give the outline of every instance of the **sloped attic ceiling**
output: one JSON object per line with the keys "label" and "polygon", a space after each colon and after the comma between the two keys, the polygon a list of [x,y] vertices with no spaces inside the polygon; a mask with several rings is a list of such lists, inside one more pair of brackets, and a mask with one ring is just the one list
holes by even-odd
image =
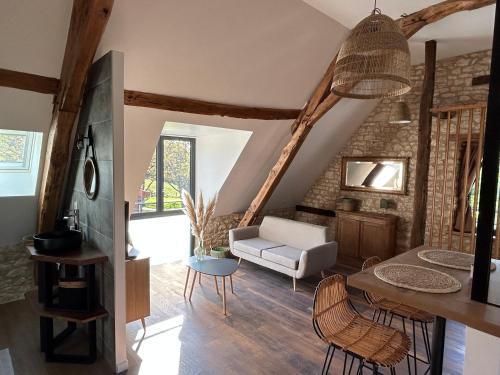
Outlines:
{"label": "sloped attic ceiling", "polygon": [[[332,14],[328,16],[300,0],[189,0],[117,0],[97,57],[112,49],[125,52],[125,88],[237,104],[297,108],[304,104],[352,26],[362,17],[356,13],[350,15]],[[128,190],[135,192],[165,120],[246,129],[255,132],[223,187],[219,214],[245,210],[257,192],[290,135],[291,121],[258,121],[191,115],[149,109],[125,107],[126,130],[133,139],[134,151],[127,150],[126,157],[133,158],[138,154],[143,156],[143,167],[131,172]],[[5,0],[0,3],[0,44],[2,48],[0,67],[57,77],[60,72],[71,10],[71,2],[66,0],[50,0],[39,2],[28,0]],[[315,126],[272,198],[270,206],[292,206],[297,202],[371,110],[374,103],[342,101]],[[457,15],[424,29],[415,36],[423,47],[424,39],[437,38],[439,52],[444,48],[443,36],[448,35],[470,50],[459,53],[488,48],[477,43],[478,38],[464,39],[470,32],[471,24]],[[36,119],[31,127],[48,129],[52,98],[33,94],[37,96],[41,109],[26,105],[18,114],[30,111],[30,118]],[[391,15],[418,9],[438,0],[379,0],[379,5],[387,9],[385,2],[408,9],[393,9]],[[347,12],[358,11],[364,14],[364,6],[371,7],[371,2],[360,0],[347,1],[331,0],[334,8]],[[492,6],[465,14],[472,16],[480,15],[491,29]],[[0,95],[11,98],[13,89],[1,89]],[[323,0],[304,0],[312,5]]]}
{"label": "sloped attic ceiling", "polygon": [[[424,43],[428,40],[435,39],[438,43],[437,58],[442,59],[491,48],[492,42],[494,18],[494,5],[468,12],[459,12],[424,28],[411,38],[409,42],[413,64],[418,64],[424,62]],[[330,0],[302,0],[348,28],[351,29],[371,12],[374,2],[370,0]],[[440,2],[435,0],[378,0],[377,5],[384,13],[395,19],[404,14],[408,14]]]}
{"label": "sloped attic ceiling", "polygon": [[[130,89],[236,104],[285,108],[302,108],[348,32],[346,28],[300,0],[245,0],[147,1],[121,0],[116,3],[97,55],[113,49],[125,52],[125,88]],[[245,210],[256,194],[290,135],[291,121],[258,121],[195,115],[131,107],[125,107],[126,198],[130,200],[134,199],[164,122],[169,121],[250,130],[253,134],[222,188],[217,215]],[[319,165],[308,169],[310,177],[300,182],[305,190],[324,169]],[[283,204],[294,205],[296,193],[291,193],[292,185],[278,194],[289,198]]]}
{"label": "sloped attic ceiling", "polygon": [[[332,0],[337,13],[324,10],[331,0],[255,0],[250,2],[245,0],[144,1],[122,0],[117,2],[100,48],[101,54],[112,48],[125,52],[125,87],[131,89],[236,104],[299,109],[306,101],[349,31],[367,13],[363,10],[372,6],[365,0],[350,1]],[[126,132],[133,138],[133,150],[126,148],[126,157],[140,160],[141,168],[126,168],[126,199],[133,199],[165,120],[249,130],[254,132],[247,146],[223,186],[217,214],[245,211],[256,194],[289,138],[291,121],[260,121],[201,116],[139,108],[125,107]],[[315,126],[269,202],[267,208],[293,206],[297,203],[375,106],[375,101],[343,100]],[[417,61],[421,58],[424,41],[430,38],[453,40],[459,31],[486,38],[484,44],[469,43],[469,39],[460,39],[447,50],[446,56],[487,48],[490,33],[476,22],[464,24],[460,14],[423,29],[413,37],[412,49]],[[394,17],[420,9],[439,1],[435,0],[410,1],[386,0],[385,9]],[[467,16],[479,12],[491,30],[490,14],[492,6],[483,10],[467,12]],[[147,138],[139,129],[147,127],[150,133]],[[438,49],[442,55],[443,47],[439,42]]]}

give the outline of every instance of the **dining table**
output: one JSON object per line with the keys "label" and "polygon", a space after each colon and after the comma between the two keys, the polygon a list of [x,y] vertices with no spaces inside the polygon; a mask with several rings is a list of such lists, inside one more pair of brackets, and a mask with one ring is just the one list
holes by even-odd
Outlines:
{"label": "dining table", "polygon": [[[492,303],[481,303],[471,299],[471,288],[472,280],[470,271],[459,270],[427,262],[418,257],[418,253],[422,250],[437,249],[436,247],[420,246],[386,260],[372,267],[348,276],[347,285],[407,305],[411,307],[425,311],[435,316],[432,339],[430,375],[437,375],[442,374],[445,339],[446,321],[451,320],[459,322],[469,327],[496,337],[500,338],[500,306]],[[443,294],[417,291],[395,286],[381,280],[374,273],[374,269],[379,266],[390,264],[403,264],[420,266],[443,272],[456,278],[461,284],[461,289],[455,292]],[[500,285],[500,261],[491,259],[497,269],[490,274],[491,285]],[[500,288],[490,288],[490,296],[489,301],[500,301]]]}

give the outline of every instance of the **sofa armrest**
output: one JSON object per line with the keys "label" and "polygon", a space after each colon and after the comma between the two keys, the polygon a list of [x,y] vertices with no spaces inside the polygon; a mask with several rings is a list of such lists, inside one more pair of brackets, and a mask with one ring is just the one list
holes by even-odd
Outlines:
{"label": "sofa armrest", "polygon": [[336,263],[337,255],[337,242],[333,241],[307,250],[303,250],[300,257],[298,269],[296,275],[298,279],[314,275],[332,266]]}
{"label": "sofa armrest", "polygon": [[253,238],[258,237],[259,233],[259,227],[260,226],[256,225],[255,226],[251,226],[239,228],[236,228],[229,230],[229,240],[231,251],[233,248],[233,242],[236,241]]}

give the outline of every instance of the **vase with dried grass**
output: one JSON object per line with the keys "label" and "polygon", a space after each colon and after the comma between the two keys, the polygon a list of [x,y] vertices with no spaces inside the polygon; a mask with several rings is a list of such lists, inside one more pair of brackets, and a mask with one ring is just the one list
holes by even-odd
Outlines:
{"label": "vase with dried grass", "polygon": [[217,194],[209,200],[206,206],[204,204],[203,194],[200,190],[196,204],[188,191],[182,190],[182,196],[184,207],[184,211],[190,220],[191,232],[197,241],[197,245],[194,251],[197,261],[203,261],[206,251],[204,247],[205,231],[210,220],[214,213],[217,200]]}

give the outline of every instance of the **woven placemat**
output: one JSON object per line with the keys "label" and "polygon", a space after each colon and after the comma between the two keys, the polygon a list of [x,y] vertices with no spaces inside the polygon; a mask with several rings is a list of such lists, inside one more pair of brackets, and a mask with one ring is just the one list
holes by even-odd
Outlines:
{"label": "woven placemat", "polygon": [[460,290],[462,286],[460,282],[455,278],[443,272],[428,268],[414,265],[400,264],[388,264],[377,266],[374,270],[375,276],[385,282],[395,286],[422,292],[433,293],[452,293]]}
{"label": "woven placemat", "polygon": [[[453,251],[436,249],[431,249],[427,250],[422,250],[417,253],[418,257],[425,261],[430,263],[439,265],[450,268],[467,271],[470,271],[471,267],[474,263],[474,255],[470,254]],[[492,271],[496,269],[495,263],[491,263],[491,269]]]}

